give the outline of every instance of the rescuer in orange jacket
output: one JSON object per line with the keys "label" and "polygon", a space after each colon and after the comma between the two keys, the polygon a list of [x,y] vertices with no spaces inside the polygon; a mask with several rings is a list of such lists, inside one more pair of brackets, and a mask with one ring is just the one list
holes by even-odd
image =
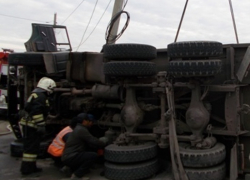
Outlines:
{"label": "rescuer in orange jacket", "polygon": [[71,121],[70,125],[61,130],[54,139],[48,148],[47,152],[51,155],[51,157],[54,161],[54,165],[58,167],[62,167],[63,165],[61,161],[61,157],[65,146],[65,142],[66,142],[70,134],[73,130],[77,124],[77,123],[81,123],[82,119],[78,117],[74,117]]}
{"label": "rescuer in orange jacket", "polygon": [[42,171],[42,168],[37,168],[36,163],[36,159],[39,151],[39,147],[42,135],[45,133],[45,120],[49,112],[49,106],[48,95],[52,93],[54,88],[56,87],[56,83],[51,79],[46,77],[42,77],[39,81],[36,88],[33,90],[26,103],[24,110],[21,110],[25,113],[21,117],[20,124],[22,125],[23,133],[23,153],[21,167],[20,171],[23,175],[27,175],[33,173]]}

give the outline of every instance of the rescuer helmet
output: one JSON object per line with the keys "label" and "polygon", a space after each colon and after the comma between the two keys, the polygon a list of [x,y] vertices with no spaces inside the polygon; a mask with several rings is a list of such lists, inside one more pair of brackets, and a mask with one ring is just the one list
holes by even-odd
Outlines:
{"label": "rescuer helmet", "polygon": [[50,94],[53,93],[53,89],[57,86],[56,85],[55,81],[49,78],[45,77],[44,77],[40,79],[37,85],[37,87],[43,89],[47,91],[49,95]]}

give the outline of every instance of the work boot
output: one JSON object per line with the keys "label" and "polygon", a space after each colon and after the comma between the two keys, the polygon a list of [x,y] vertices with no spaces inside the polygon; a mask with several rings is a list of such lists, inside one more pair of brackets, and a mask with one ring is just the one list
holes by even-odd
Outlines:
{"label": "work boot", "polygon": [[90,165],[90,169],[94,169],[92,170],[98,169],[103,167],[103,165],[96,163],[94,163]]}
{"label": "work boot", "polygon": [[80,177],[82,178],[77,177],[74,173],[73,175],[72,173],[71,180],[89,180],[91,178],[87,177]]}
{"label": "work boot", "polygon": [[60,169],[60,173],[61,172],[67,176],[65,177],[71,177],[72,172],[71,171],[70,167],[66,166],[64,166]]}
{"label": "work boot", "polygon": [[37,167],[32,171],[22,172],[22,175],[30,175],[30,174],[42,172],[42,168],[37,168]]}
{"label": "work boot", "polygon": [[105,174],[104,170],[103,169],[100,173],[100,176],[104,176]]}
{"label": "work boot", "polygon": [[34,171],[35,172],[42,172],[44,170],[41,168],[36,167]]}

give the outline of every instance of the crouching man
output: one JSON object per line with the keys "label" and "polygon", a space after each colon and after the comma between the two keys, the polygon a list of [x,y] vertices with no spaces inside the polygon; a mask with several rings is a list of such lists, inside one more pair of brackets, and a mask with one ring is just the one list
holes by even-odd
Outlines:
{"label": "crouching man", "polygon": [[[70,135],[65,145],[65,148],[63,152],[62,159],[63,164],[71,168],[71,169],[73,173],[71,177],[71,179],[81,179],[84,175],[88,173],[91,165],[92,164],[97,160],[98,156],[97,152],[93,152],[87,151],[87,146],[90,145],[94,146],[98,148],[102,148],[106,146],[107,143],[102,141],[95,137],[91,135],[87,128],[91,127],[93,124],[93,120],[95,119],[89,118],[88,114],[82,113],[77,116],[77,117],[81,119],[83,121],[75,127],[73,131]],[[83,179],[88,179],[87,177]]]}

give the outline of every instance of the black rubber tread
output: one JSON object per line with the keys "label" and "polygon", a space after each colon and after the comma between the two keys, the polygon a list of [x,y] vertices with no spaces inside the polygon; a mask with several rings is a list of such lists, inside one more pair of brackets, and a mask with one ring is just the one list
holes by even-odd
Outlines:
{"label": "black rubber tread", "polygon": [[182,42],[177,42],[169,44],[168,43],[168,47],[167,52],[168,50],[168,56],[171,58],[187,58],[206,57],[215,57],[220,56],[223,52],[223,50],[222,43],[214,41],[184,41]]}
{"label": "black rubber tread", "polygon": [[45,53],[39,52],[25,52],[23,53],[13,53],[9,54],[9,58],[8,59],[9,65],[28,65],[33,66],[46,65],[44,64],[43,55]]}
{"label": "black rubber tread", "polygon": [[[21,141],[17,140],[10,142],[10,148],[11,156],[16,157],[22,157],[23,151],[23,143]],[[38,158],[42,159],[50,156],[48,154],[47,151],[48,147],[50,144],[50,142],[48,141],[44,141],[46,142],[41,142],[40,145],[39,153],[38,154]]]}
{"label": "black rubber tread", "polygon": [[157,52],[155,47],[150,45],[143,44],[139,44],[126,43],[122,44],[107,44],[103,46],[103,49],[104,57],[110,60],[151,60],[156,58],[157,56]]}
{"label": "black rubber tread", "polygon": [[221,72],[222,63],[221,60],[189,60],[183,61],[179,60],[181,61],[170,61],[168,65],[167,66],[167,73],[175,77],[183,77],[202,76],[213,76]]}
{"label": "black rubber tread", "polygon": [[105,176],[106,178],[114,180],[137,180],[147,178],[156,174],[159,168],[158,160],[156,159],[145,162],[134,164],[129,164],[125,165],[109,163],[110,162],[105,162],[105,170],[104,168]]}
{"label": "black rubber tread", "polygon": [[148,160],[153,158],[157,156],[158,148],[157,149],[157,144],[153,142],[146,142],[146,143],[141,145],[125,146],[119,146],[115,144],[112,144],[105,147],[104,156],[105,160],[112,162],[121,163],[138,162]]}
{"label": "black rubber tread", "polygon": [[185,168],[185,170],[189,179],[190,180],[224,180],[226,176],[226,167],[225,163],[224,163],[217,166],[201,169],[197,169]]}
{"label": "black rubber tread", "polygon": [[110,76],[152,76],[156,74],[157,73],[156,64],[152,62],[138,61],[114,61],[112,62],[108,62],[104,64],[104,74]]}
{"label": "black rubber tread", "polygon": [[180,143],[179,146],[180,150],[180,154],[183,165],[185,167],[195,168],[208,167],[214,166],[221,163],[225,160],[226,154],[225,145],[221,143],[217,143],[215,146],[210,149],[192,149],[190,144],[186,143]]}

